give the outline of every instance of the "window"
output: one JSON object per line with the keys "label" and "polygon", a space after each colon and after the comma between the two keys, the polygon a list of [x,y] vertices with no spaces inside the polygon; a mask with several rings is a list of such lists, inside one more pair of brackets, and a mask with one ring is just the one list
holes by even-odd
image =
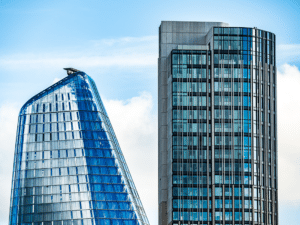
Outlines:
{"label": "window", "polygon": [[232,196],[232,188],[230,187],[225,187],[225,196]]}
{"label": "window", "polygon": [[222,220],[222,212],[215,212],[215,220]]}
{"label": "window", "polygon": [[215,175],[215,184],[222,184],[222,175]]}
{"label": "window", "polygon": [[216,187],[215,190],[215,196],[222,196],[222,187]]}
{"label": "window", "polygon": [[231,220],[232,220],[232,212],[225,212],[225,219],[226,221]]}
{"label": "window", "polygon": [[242,220],[242,212],[235,212],[235,221],[237,221]]}
{"label": "window", "polygon": [[241,196],[242,196],[242,192],[241,188],[236,188],[238,187],[234,188],[234,195],[238,197]]}
{"label": "window", "polygon": [[215,199],[215,208],[222,208],[223,207],[222,200],[223,199]]}
{"label": "window", "polygon": [[237,208],[242,208],[242,200],[235,199],[234,202],[234,206],[237,210]]}
{"label": "window", "polygon": [[247,209],[251,209],[252,207],[252,200],[244,200],[246,210]]}
{"label": "window", "polygon": [[228,209],[232,208],[232,200],[230,199],[225,199],[225,208],[229,208]]}

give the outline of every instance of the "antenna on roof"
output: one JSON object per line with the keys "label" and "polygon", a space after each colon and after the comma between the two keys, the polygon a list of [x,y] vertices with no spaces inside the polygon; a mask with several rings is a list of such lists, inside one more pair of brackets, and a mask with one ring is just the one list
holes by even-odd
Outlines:
{"label": "antenna on roof", "polygon": [[82,71],[72,68],[64,68],[64,70],[66,70],[68,75],[70,75],[77,72],[81,72]]}

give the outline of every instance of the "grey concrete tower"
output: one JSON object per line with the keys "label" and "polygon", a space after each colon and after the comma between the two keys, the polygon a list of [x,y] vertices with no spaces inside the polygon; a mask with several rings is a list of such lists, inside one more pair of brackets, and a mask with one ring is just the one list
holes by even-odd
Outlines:
{"label": "grey concrete tower", "polygon": [[186,22],[162,21],[159,32],[158,87],[158,137],[159,225],[233,224],[237,225],[252,224],[278,224],[277,168],[276,83],[275,34],[254,28],[232,27],[225,23],[219,22]]}

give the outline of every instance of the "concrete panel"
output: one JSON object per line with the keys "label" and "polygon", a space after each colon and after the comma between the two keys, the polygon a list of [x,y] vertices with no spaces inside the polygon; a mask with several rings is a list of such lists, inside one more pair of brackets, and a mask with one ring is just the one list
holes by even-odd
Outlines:
{"label": "concrete panel", "polygon": [[160,187],[165,190],[167,190],[167,188],[166,183],[164,183],[162,182],[163,178],[167,179],[167,175],[166,177],[167,172],[166,168],[168,167],[166,165],[167,161],[165,164],[161,164],[160,168],[159,166],[159,171],[158,176],[159,174],[159,179]]}
{"label": "concrete panel", "polygon": [[167,151],[167,140],[165,139],[161,139],[161,141],[159,147],[161,151]]}
{"label": "concrete panel", "polygon": [[182,38],[182,44],[188,44],[189,42],[189,33],[183,33]]}
{"label": "concrete panel", "polygon": [[159,77],[160,82],[159,83],[159,87],[163,86],[167,86],[167,73],[166,72],[162,72],[162,76]]}
{"label": "concrete panel", "polygon": [[167,183],[164,183],[165,180],[167,180],[167,164],[165,163],[166,164],[161,164],[160,169],[161,170],[160,177],[161,187],[166,190],[167,190]]}
{"label": "concrete panel", "polygon": [[167,102],[166,98],[161,98],[161,96],[158,103],[160,107],[160,112],[158,113],[167,113],[166,106],[166,102]]}
{"label": "concrete panel", "polygon": [[[167,194],[168,192],[166,188],[165,188],[161,190],[161,196],[163,201],[167,200],[168,196]],[[167,187],[167,177],[162,177],[161,179],[161,183],[163,187]]]}
{"label": "concrete panel", "polygon": [[[160,72],[161,68],[160,64],[162,63],[160,63],[161,59],[159,57],[158,60],[158,72]],[[160,74],[157,75],[160,76]]]}
{"label": "concrete panel", "polygon": [[162,21],[161,24],[160,28],[161,28],[160,32],[163,33],[167,32],[167,28],[168,24],[166,21]]}
{"label": "concrete panel", "polygon": [[182,32],[183,27],[183,23],[181,22],[173,22],[172,27],[172,32]]}
{"label": "concrete panel", "polygon": [[167,194],[165,194],[169,192],[165,189],[163,187],[161,190],[160,188],[159,195],[159,203],[161,203],[163,201],[167,201],[168,197],[167,199]]}
{"label": "concrete panel", "polygon": [[206,27],[205,22],[201,23],[195,23],[194,26],[195,31],[199,33],[201,32],[202,33],[206,31],[205,28]]}
{"label": "concrete panel", "polygon": [[167,126],[161,126],[160,128],[162,133],[161,134],[161,138],[166,139],[167,137]]}
{"label": "concrete panel", "polygon": [[159,168],[159,174],[158,172],[159,180],[159,185],[161,189],[165,189],[166,191],[167,187],[165,186],[163,186],[165,185],[161,182],[163,177],[166,177],[166,170],[164,170],[165,166],[164,168],[163,163]]}
{"label": "concrete panel", "polygon": [[161,47],[161,57],[167,57],[167,50],[166,52],[167,48],[166,44],[162,44]]}
{"label": "concrete panel", "polygon": [[168,225],[167,220],[168,216],[167,211],[167,201],[164,201],[160,203],[159,206],[159,225]]}
{"label": "concrete panel", "polygon": [[167,124],[167,113],[162,113],[158,120],[159,120],[159,124]]}
{"label": "concrete panel", "polygon": [[[167,130],[163,128],[167,126],[161,126],[158,128],[160,131],[160,145],[162,145],[162,141],[163,142],[167,141],[166,136],[168,136],[163,134],[167,133],[165,131]],[[159,153],[161,151],[163,151],[163,149],[159,149]]]}
{"label": "concrete panel", "polygon": [[205,37],[201,36],[196,34],[194,37],[195,37],[195,42],[196,44],[205,45],[206,44]]}
{"label": "concrete panel", "polygon": [[198,27],[197,23],[190,23],[190,28],[189,32],[194,33],[198,32],[197,33],[199,32],[199,29],[197,29]]}
{"label": "concrete panel", "polygon": [[162,103],[162,108],[163,106],[162,110],[163,112],[167,112],[167,99],[161,99]]}
{"label": "concrete panel", "polygon": [[160,86],[159,89],[161,98],[167,98],[167,88],[164,86]]}
{"label": "concrete panel", "polygon": [[177,36],[178,34],[177,39],[178,37],[176,44],[182,44],[183,42],[183,33],[178,33]]}
{"label": "concrete panel", "polygon": [[[161,71],[165,71],[168,69],[166,67],[167,63],[167,59],[165,58],[161,58],[161,63],[160,61],[161,65],[160,64],[161,68]],[[167,45],[163,45],[166,46],[166,50],[168,45],[166,44]]]}
{"label": "concrete panel", "polygon": [[189,32],[190,26],[190,22],[185,22],[187,23],[182,23],[182,32]]}
{"label": "concrete panel", "polygon": [[167,33],[167,43],[170,44],[172,43],[172,33]]}
{"label": "concrete panel", "polygon": [[179,35],[178,34],[180,33],[172,33],[172,38],[173,44],[177,44],[178,43]]}
{"label": "concrete panel", "polygon": [[170,21],[166,21],[166,32],[170,32],[168,33],[172,32],[172,24],[174,24]]}
{"label": "concrete panel", "polygon": [[163,44],[167,43],[167,33],[161,33],[161,44]]}
{"label": "concrete panel", "polygon": [[166,151],[162,151],[160,155],[161,158],[162,156],[162,161],[165,162],[167,162],[167,151],[165,150]]}
{"label": "concrete panel", "polygon": [[167,51],[168,57],[169,55],[173,49],[177,47],[177,45],[171,44],[167,44]]}

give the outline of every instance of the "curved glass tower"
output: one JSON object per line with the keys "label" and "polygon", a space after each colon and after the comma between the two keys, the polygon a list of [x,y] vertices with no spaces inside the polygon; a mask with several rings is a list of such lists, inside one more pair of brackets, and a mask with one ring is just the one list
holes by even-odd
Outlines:
{"label": "curved glass tower", "polygon": [[118,225],[148,225],[149,223],[112,127],[93,80],[83,72],[69,68],[67,77],[53,85],[31,98],[21,109],[18,123],[14,163],[10,209],[10,225]]}
{"label": "curved glass tower", "polygon": [[183,22],[163,21],[160,26],[159,39],[159,109],[159,225],[187,225],[210,224],[215,225],[278,224],[277,162],[276,93],[275,34],[255,28],[230,27],[224,23],[196,22]]}

